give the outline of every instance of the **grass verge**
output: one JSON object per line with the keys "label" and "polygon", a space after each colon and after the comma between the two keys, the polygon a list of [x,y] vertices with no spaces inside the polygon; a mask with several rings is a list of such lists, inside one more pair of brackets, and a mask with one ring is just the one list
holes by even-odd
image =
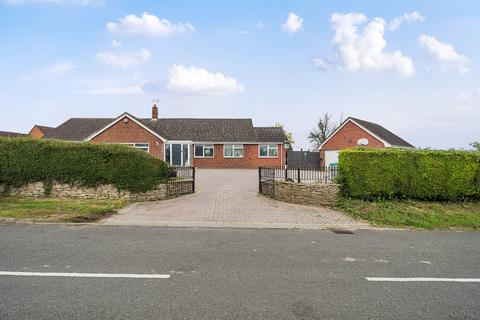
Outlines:
{"label": "grass verge", "polygon": [[336,205],[337,208],[355,218],[365,220],[379,226],[410,227],[428,229],[453,229],[480,230],[480,201],[460,202],[443,202],[408,200],[386,200],[370,201],[346,198],[340,198]]}
{"label": "grass verge", "polygon": [[43,222],[95,222],[106,216],[115,212],[126,205],[126,202],[118,200],[101,200],[79,199],[35,199],[7,197],[0,197],[0,220],[15,220],[20,221]]}

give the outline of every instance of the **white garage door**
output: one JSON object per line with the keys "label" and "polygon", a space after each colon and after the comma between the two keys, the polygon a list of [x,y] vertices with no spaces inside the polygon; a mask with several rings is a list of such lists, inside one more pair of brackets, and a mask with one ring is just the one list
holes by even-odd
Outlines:
{"label": "white garage door", "polygon": [[324,164],[325,166],[329,166],[333,164],[338,165],[338,157],[340,150],[325,150],[325,160]]}

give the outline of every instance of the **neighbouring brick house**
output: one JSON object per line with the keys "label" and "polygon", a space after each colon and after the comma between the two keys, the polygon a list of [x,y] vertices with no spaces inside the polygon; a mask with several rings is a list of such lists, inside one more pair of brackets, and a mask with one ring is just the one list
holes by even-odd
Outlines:
{"label": "neighbouring brick house", "polygon": [[189,165],[202,168],[257,168],[261,166],[277,166],[284,165],[285,159],[285,150],[284,143],[286,138],[282,129],[275,127],[254,127],[251,119],[158,118],[158,108],[154,105],[152,109],[152,117],[145,119],[136,118],[128,113],[124,113],[116,118],[72,118],[45,134],[42,138],[56,139],[72,141],[91,141],[97,143],[116,143],[127,144],[150,153],[156,157],[176,166],[185,166]]}
{"label": "neighbouring brick house", "polygon": [[374,148],[396,147],[397,148],[413,148],[415,147],[385,128],[375,123],[351,117],[349,117],[326,139],[320,147],[320,154],[321,166],[329,166],[338,163],[338,156],[341,149],[352,148],[359,146]]}
{"label": "neighbouring brick house", "polygon": [[55,129],[55,128],[44,126],[36,125],[30,130],[29,135],[32,137],[36,139],[40,139],[41,138],[45,135],[49,133],[53,130]]}

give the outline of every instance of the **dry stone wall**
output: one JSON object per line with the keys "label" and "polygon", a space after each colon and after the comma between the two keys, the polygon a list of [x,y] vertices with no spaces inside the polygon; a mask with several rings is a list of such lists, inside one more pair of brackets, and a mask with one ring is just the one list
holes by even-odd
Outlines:
{"label": "dry stone wall", "polygon": [[174,197],[178,195],[193,192],[192,188],[193,180],[183,180],[175,182],[175,187],[183,192],[182,193],[174,192],[169,192],[168,184],[160,184],[154,189],[147,192],[142,192],[136,193],[123,190],[118,190],[115,186],[107,184],[94,187],[90,187],[53,182],[51,185],[41,182],[36,182],[20,187],[7,187],[0,184],[0,194],[7,196],[42,198],[48,197],[57,198],[99,199],[118,199],[130,201],[140,201],[161,200]]}
{"label": "dry stone wall", "polygon": [[277,200],[307,205],[320,206],[333,206],[338,198],[339,190],[340,185],[333,183],[301,183],[270,180],[262,181],[261,189],[263,194],[267,195]]}

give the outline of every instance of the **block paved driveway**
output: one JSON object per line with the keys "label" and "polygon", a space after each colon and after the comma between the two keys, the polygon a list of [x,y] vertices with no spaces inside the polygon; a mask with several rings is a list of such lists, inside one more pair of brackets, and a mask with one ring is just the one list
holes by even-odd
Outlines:
{"label": "block paved driveway", "polygon": [[114,225],[169,226],[212,227],[280,228],[324,229],[331,228],[366,229],[372,227],[366,223],[357,221],[328,207],[316,207],[292,204],[279,201],[258,194],[258,171],[243,169],[197,169],[196,193],[168,200],[136,203],[122,210],[119,214],[103,220],[101,224]]}

